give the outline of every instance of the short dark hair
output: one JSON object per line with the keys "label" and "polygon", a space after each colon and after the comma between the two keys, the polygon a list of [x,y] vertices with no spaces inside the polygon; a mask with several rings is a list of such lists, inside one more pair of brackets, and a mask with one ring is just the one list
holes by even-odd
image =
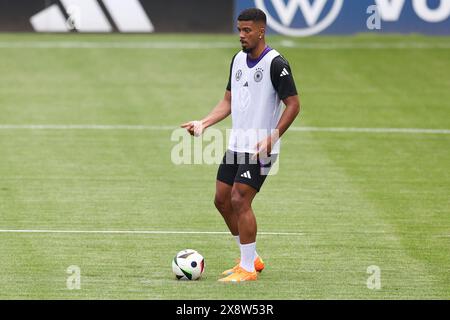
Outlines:
{"label": "short dark hair", "polygon": [[246,21],[263,22],[265,25],[267,22],[266,14],[261,10],[257,8],[250,8],[243,10],[239,15],[237,21]]}

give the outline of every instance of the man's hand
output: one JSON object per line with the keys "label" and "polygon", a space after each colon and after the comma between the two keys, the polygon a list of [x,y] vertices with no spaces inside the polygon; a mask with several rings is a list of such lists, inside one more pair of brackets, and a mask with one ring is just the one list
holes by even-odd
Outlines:
{"label": "man's hand", "polygon": [[190,134],[196,137],[200,136],[203,133],[204,129],[202,122],[203,121],[191,121],[181,125],[181,127],[186,129]]}
{"label": "man's hand", "polygon": [[259,158],[266,158],[271,155],[270,154],[273,146],[276,141],[275,140],[270,134],[268,137],[257,143],[256,147],[256,153],[252,155],[251,159],[253,160],[257,160]]}

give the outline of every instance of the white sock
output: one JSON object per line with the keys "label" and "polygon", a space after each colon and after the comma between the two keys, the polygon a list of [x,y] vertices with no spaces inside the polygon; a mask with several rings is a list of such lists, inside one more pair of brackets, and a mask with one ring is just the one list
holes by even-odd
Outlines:
{"label": "white sock", "polygon": [[240,246],[240,238],[238,234],[237,236],[233,236],[238,246]]}
{"label": "white sock", "polygon": [[[240,247],[240,238],[238,234],[237,236],[233,236],[235,240],[239,247]],[[255,259],[260,256],[258,254],[255,249]]]}
{"label": "white sock", "polygon": [[240,266],[244,269],[249,272],[254,272],[255,270],[254,265],[254,261],[256,257],[256,242],[252,242],[254,243],[245,244],[241,244],[240,246],[241,256]]}

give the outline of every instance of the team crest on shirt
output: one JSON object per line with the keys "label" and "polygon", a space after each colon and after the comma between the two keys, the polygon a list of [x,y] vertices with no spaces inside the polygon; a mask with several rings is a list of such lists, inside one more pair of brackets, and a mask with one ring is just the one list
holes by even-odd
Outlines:
{"label": "team crest on shirt", "polygon": [[261,68],[257,68],[255,74],[254,73],[254,78],[255,82],[260,82],[263,78],[263,71],[265,71]]}
{"label": "team crest on shirt", "polygon": [[236,81],[239,81],[241,79],[242,75],[242,71],[240,68],[236,73],[235,75]]}

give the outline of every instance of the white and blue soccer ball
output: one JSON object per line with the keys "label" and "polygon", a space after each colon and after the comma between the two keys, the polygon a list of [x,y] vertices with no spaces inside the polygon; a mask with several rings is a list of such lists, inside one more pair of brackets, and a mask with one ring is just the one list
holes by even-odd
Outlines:
{"label": "white and blue soccer ball", "polygon": [[205,268],[205,264],[203,256],[195,250],[191,249],[186,249],[177,253],[177,254],[172,261],[172,269],[175,275],[178,280],[195,280],[199,279],[202,275]]}

